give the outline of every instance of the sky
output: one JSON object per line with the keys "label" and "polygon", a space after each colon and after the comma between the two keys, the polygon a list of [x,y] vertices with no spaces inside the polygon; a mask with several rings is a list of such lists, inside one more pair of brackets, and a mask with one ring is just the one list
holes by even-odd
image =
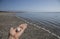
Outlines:
{"label": "sky", "polygon": [[0,11],[23,11],[36,12],[60,12],[60,0],[0,0]]}

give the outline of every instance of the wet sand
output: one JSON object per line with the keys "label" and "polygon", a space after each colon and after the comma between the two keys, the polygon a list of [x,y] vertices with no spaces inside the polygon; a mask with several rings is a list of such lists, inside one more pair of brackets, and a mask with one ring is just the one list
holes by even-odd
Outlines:
{"label": "wet sand", "polygon": [[[23,20],[24,19],[18,18],[15,16],[10,16],[4,15],[0,15],[0,39],[8,39],[8,38],[9,29],[12,27],[16,27],[21,24],[23,23],[27,23]],[[54,36],[46,31],[43,30],[43,29],[35,27],[35,26],[28,23],[28,27],[23,34],[20,39],[59,39],[55,36]]]}

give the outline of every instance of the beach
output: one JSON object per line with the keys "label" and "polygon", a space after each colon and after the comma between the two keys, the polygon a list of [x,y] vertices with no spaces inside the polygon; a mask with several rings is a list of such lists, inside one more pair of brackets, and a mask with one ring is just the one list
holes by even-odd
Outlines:
{"label": "beach", "polygon": [[59,39],[59,38],[44,30],[40,28],[36,27],[32,24],[26,22],[22,19],[15,16],[15,14],[12,15],[14,16],[9,16],[13,14],[11,13],[7,14],[9,13],[0,13],[0,39],[8,39],[8,37],[9,31],[11,27],[16,27],[21,24],[23,23],[27,23],[28,25],[27,29],[25,31],[21,37],[19,38],[22,39]]}

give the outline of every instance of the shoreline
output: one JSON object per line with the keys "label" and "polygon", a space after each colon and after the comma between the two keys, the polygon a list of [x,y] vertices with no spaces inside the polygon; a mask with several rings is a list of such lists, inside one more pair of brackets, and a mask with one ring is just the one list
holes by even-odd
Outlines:
{"label": "shoreline", "polygon": [[[0,35],[1,35],[1,31],[2,32],[2,36],[1,36],[0,37],[2,37],[4,39],[6,39],[8,36],[8,34],[10,27],[16,27],[20,24],[25,23],[27,22],[24,22],[24,20],[20,18],[18,18],[15,16],[10,16],[4,15],[0,15]],[[58,38],[47,32],[40,28],[39,29],[33,25],[27,23],[28,25],[28,27],[23,34],[20,39],[58,39]],[[8,29],[8,30],[7,31],[7,29]]]}

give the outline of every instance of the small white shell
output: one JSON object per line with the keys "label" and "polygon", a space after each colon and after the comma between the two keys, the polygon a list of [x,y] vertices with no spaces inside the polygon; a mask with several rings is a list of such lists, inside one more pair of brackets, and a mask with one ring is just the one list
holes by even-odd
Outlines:
{"label": "small white shell", "polygon": [[18,28],[15,29],[17,30],[18,32],[22,29],[18,27]]}

